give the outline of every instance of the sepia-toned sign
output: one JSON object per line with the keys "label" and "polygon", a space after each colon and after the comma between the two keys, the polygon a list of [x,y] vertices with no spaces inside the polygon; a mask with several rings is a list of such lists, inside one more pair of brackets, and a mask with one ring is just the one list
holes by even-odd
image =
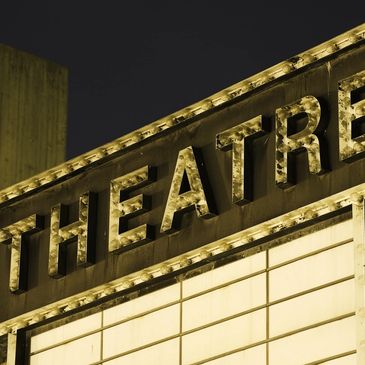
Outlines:
{"label": "sepia-toned sign", "polygon": [[146,268],[328,196],[365,182],[365,44],[363,39],[358,39],[342,48],[335,48],[322,56],[299,56],[280,66],[286,71],[276,77],[270,76],[270,70],[259,74],[257,83],[245,82],[245,91],[236,94],[230,89],[221,92],[223,103],[212,102],[213,98],[200,103],[201,112],[192,112],[181,121],[178,115],[170,116],[170,125],[155,122],[132,135],[129,142],[120,140],[73,160],[15,187],[5,190],[0,205],[0,301],[2,321]]}

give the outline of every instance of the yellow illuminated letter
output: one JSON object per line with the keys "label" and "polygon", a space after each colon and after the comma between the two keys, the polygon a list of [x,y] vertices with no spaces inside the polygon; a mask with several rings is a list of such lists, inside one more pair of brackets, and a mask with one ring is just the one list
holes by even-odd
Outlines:
{"label": "yellow illuminated letter", "polygon": [[[202,183],[202,163],[197,164],[196,158],[194,152],[193,147],[189,146],[179,152],[167,202],[163,218],[160,231],[166,233],[178,228],[176,224],[176,214],[184,211],[190,208],[195,208],[198,217],[209,218],[214,215],[209,207],[207,198]],[[186,174],[187,182],[190,190],[180,193],[183,183],[184,174]]]}
{"label": "yellow illuminated letter", "polygon": [[126,229],[128,219],[129,219],[150,209],[150,201],[148,196],[141,194],[125,200],[121,201],[121,193],[125,193],[133,189],[137,189],[154,181],[155,170],[147,165],[130,173],[115,179],[111,181],[110,188],[110,202],[109,225],[109,252],[119,252],[119,251],[133,248],[153,238],[153,231],[151,226],[144,224],[130,230]]}
{"label": "yellow illuminated letter", "polygon": [[[315,133],[319,125],[321,117],[321,108],[318,100],[313,96],[306,96],[293,103],[280,108],[276,110],[276,165],[275,172],[276,182],[279,187],[285,187],[295,182],[294,174],[295,166],[289,166],[290,159],[288,155],[294,153],[306,150],[308,157],[309,172],[313,174],[319,174],[324,172],[323,163],[323,159],[321,152],[319,138]],[[307,123],[304,129],[292,134],[288,134],[288,127],[293,126],[295,130],[297,118],[303,116],[307,117]]]}
{"label": "yellow illuminated letter", "polygon": [[27,265],[26,258],[27,246],[22,244],[26,235],[28,235],[42,228],[43,224],[43,218],[37,215],[32,215],[28,217],[0,230],[0,242],[11,244],[11,256],[9,284],[9,288],[11,292],[16,293],[24,291],[26,289]]}
{"label": "yellow illuminated letter", "polygon": [[[339,157],[342,162],[352,158],[365,151],[365,134],[356,133],[357,126],[361,126],[361,121],[365,116],[365,100],[364,96],[365,78],[365,71],[362,71],[346,79],[339,82],[338,99],[339,121]],[[363,92],[362,101],[360,96],[361,90]]]}
{"label": "yellow illuminated letter", "polygon": [[251,159],[247,155],[245,159],[245,154],[247,154],[247,142],[253,137],[258,137],[264,133],[262,117],[261,115],[235,126],[216,135],[216,148],[225,151],[232,148],[232,202],[236,204],[244,204],[251,200],[252,190],[251,188],[252,184],[249,171],[249,163]]}
{"label": "yellow illuminated letter", "polygon": [[77,239],[77,266],[85,266],[93,263],[95,254],[95,243],[96,195],[92,193],[85,193],[79,197],[79,220],[67,225],[69,219],[67,207],[61,204],[57,205],[51,208],[50,231],[50,246],[49,253],[48,272],[51,277],[60,277],[66,274],[66,251],[60,248],[75,238]]}

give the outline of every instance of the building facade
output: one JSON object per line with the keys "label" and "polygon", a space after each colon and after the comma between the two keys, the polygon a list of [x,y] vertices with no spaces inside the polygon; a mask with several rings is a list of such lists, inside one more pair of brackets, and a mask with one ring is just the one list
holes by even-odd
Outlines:
{"label": "building facade", "polygon": [[68,72],[66,68],[49,61],[5,45],[0,44],[0,168],[2,172],[0,178],[0,190],[10,186],[58,164],[65,160],[66,150],[67,104],[68,80]]}
{"label": "building facade", "polygon": [[365,29],[363,25],[126,136],[8,188],[0,192],[0,267],[2,280],[0,284],[0,363],[13,364],[197,365],[201,364],[294,365],[298,364],[365,365],[365,214],[364,209],[365,179]]}

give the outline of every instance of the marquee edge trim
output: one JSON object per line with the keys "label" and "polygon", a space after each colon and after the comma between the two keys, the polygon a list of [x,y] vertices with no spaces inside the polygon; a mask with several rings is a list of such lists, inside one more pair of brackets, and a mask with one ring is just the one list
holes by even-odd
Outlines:
{"label": "marquee edge trim", "polygon": [[188,121],[197,116],[214,108],[232,101],[251,91],[322,59],[365,40],[365,23],[348,31],[285,61],[279,63],[220,91],[202,100],[125,135],[115,140],[83,154],[72,159],[4,189],[0,191],[0,205],[26,194],[65,178],[73,173],[94,163],[154,136],[158,135],[164,131]]}

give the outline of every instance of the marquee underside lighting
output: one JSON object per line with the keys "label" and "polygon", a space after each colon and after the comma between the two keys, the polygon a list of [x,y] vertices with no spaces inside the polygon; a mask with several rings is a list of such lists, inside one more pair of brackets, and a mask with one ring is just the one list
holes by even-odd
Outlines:
{"label": "marquee underside lighting", "polygon": [[[233,249],[242,248],[242,257],[245,255],[244,247],[250,244],[250,248],[254,246],[254,242],[263,239],[270,240],[270,237],[277,233],[285,234],[287,230],[305,223],[313,223],[331,213],[335,214],[344,208],[352,206],[356,211],[355,216],[362,219],[358,212],[358,208],[363,206],[365,194],[365,183],[287,213],[280,216],[203,246],[199,248],[121,278],[109,282],[89,290],[37,309],[6,321],[0,324],[0,336],[10,333],[15,333],[20,329],[38,323],[94,302],[114,293],[121,293],[125,290],[142,283],[148,284],[152,279],[162,278],[166,275],[174,272],[178,274],[181,269],[188,270],[190,265],[197,264],[209,257],[212,261],[217,256],[225,252],[229,254]],[[259,244],[256,250],[260,250]]]}

